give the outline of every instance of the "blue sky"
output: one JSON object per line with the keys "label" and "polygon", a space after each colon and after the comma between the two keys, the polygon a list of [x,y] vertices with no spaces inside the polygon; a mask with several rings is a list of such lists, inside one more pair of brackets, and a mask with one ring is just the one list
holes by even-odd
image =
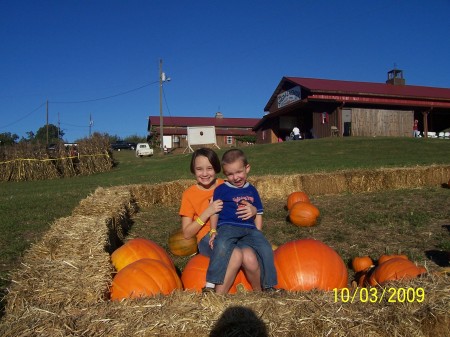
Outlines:
{"label": "blue sky", "polygon": [[163,70],[172,81],[164,83],[163,116],[187,116],[212,117],[219,110],[227,117],[261,118],[264,114],[264,107],[283,76],[305,77],[385,83],[387,72],[395,67],[403,70],[407,84],[450,88],[450,0],[432,0],[326,1],[322,0],[250,1],[119,0],[0,0],[0,133],[9,132],[26,137],[27,130],[35,132],[46,123],[46,101],[49,101],[49,123],[60,125],[68,142],[88,136],[90,114],[94,123],[91,130],[118,136],[146,135],[147,116],[159,114],[159,60],[163,59]]}

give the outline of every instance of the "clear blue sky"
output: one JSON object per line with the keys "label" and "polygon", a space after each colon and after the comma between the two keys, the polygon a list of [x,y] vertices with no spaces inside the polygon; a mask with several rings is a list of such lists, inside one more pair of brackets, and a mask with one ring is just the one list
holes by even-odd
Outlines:
{"label": "clear blue sky", "polygon": [[0,0],[0,133],[9,132],[25,137],[27,131],[35,132],[46,123],[46,101],[49,101],[49,122],[58,126],[58,120],[68,142],[89,136],[89,115],[95,121],[92,130],[122,137],[146,134],[148,115],[159,115],[159,60],[163,58],[163,70],[172,80],[164,84],[164,116],[187,116],[212,117],[219,110],[227,117],[262,118],[264,107],[283,76],[306,77],[383,83],[394,65],[403,70],[407,84],[450,88],[450,0],[394,0],[360,1],[288,0],[284,1],[208,0],[193,1],[171,0]]}

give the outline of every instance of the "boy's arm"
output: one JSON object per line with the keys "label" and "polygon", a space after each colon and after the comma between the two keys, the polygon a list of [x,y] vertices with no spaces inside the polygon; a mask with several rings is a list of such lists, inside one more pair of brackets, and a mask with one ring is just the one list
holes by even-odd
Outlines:
{"label": "boy's arm", "polygon": [[262,219],[262,214],[257,214],[255,217],[255,224],[257,228],[257,229],[261,231],[262,230],[262,226],[263,222]]}
{"label": "boy's arm", "polygon": [[218,214],[213,214],[210,218],[210,229],[211,227],[209,234],[210,235],[209,244],[211,248],[212,250],[213,248],[213,243],[215,238],[217,234],[217,228],[218,218]]}

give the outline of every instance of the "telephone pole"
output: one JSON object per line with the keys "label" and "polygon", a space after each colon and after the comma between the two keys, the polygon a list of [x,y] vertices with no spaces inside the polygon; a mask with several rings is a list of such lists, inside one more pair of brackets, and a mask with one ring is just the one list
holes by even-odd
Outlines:
{"label": "telephone pole", "polygon": [[49,141],[49,128],[48,119],[49,115],[48,110],[48,99],[46,102],[46,144],[48,147]]}
{"label": "telephone pole", "polygon": [[160,113],[160,146],[162,150],[163,148],[163,116],[162,97],[163,75],[164,74],[162,71],[162,59],[160,59],[159,68],[159,83],[160,88],[159,93]]}
{"label": "telephone pole", "polygon": [[160,90],[159,94],[160,108],[160,146],[162,150],[164,147],[163,136],[164,138],[163,131],[163,107],[162,103],[163,89],[163,83],[167,81],[170,81],[170,78],[166,78],[165,74],[162,70],[162,59],[160,59],[159,68],[159,82]]}

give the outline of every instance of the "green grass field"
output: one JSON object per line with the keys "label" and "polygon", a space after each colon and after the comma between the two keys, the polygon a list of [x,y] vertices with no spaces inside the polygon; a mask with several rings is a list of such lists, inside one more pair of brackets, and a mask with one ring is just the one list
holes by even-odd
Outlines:
{"label": "green grass field", "polygon": [[[110,172],[88,176],[65,179],[41,181],[0,183],[0,294],[10,282],[8,272],[19,266],[23,252],[47,230],[54,220],[69,215],[78,203],[98,187],[105,187],[132,184],[150,184],[192,177],[189,171],[190,154],[156,155],[150,158],[136,158],[131,151],[114,152],[118,165]],[[392,167],[406,167],[419,165],[450,164],[450,140],[403,138],[329,138],[323,139],[250,146],[244,149],[252,166],[250,175],[255,176],[270,174],[278,175],[299,173],[326,172],[348,169]],[[374,214],[369,212],[360,216],[370,218]],[[227,149],[222,149],[217,151],[220,155]]]}

